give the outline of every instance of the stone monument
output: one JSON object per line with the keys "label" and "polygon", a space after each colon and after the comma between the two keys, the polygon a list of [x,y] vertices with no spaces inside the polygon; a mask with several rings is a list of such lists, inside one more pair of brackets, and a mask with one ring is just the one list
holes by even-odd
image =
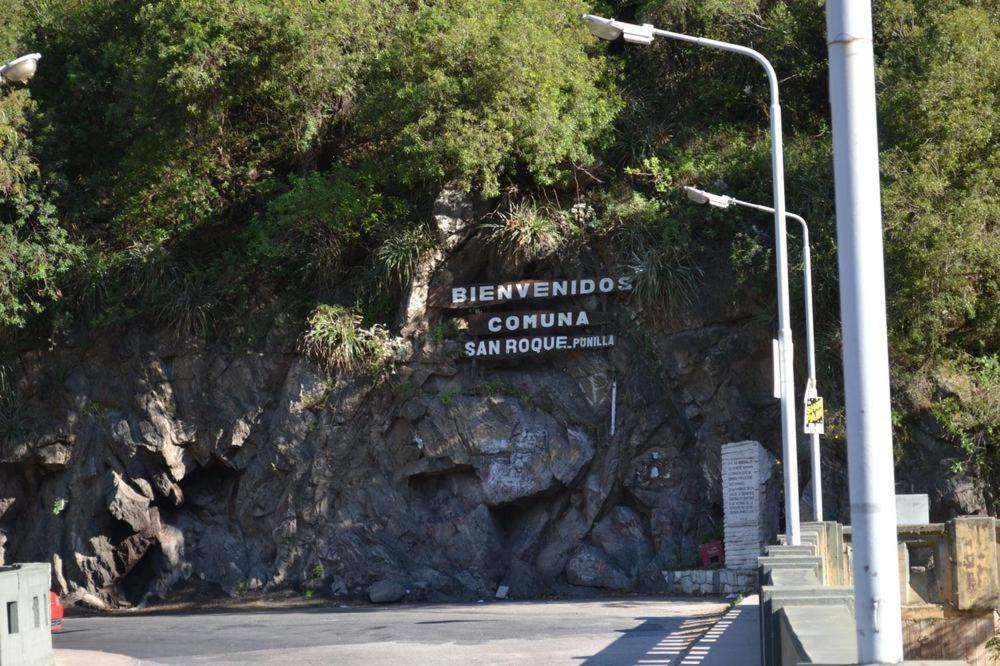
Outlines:
{"label": "stone monument", "polygon": [[774,457],[761,445],[753,440],[722,445],[722,475],[724,518],[725,568],[668,570],[662,572],[668,594],[722,595],[754,593],[757,583],[757,557],[762,554],[765,544],[772,543],[778,530],[781,480]]}
{"label": "stone monument", "polygon": [[724,520],[725,559],[727,569],[754,569],[765,545],[772,542],[778,530],[779,486],[776,477],[776,462],[773,456],[757,441],[744,441],[722,445],[722,476]]}

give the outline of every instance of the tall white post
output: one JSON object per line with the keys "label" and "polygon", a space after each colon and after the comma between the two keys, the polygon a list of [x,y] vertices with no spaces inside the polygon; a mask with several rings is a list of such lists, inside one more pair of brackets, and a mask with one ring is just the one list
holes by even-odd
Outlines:
{"label": "tall white post", "polygon": [[880,198],[871,8],[869,0],[830,0],[826,2],[834,163],[848,449],[858,663],[900,663],[903,657],[897,550],[887,333]]}
{"label": "tall white post", "polygon": [[637,25],[592,15],[584,14],[592,34],[602,39],[615,39],[621,36],[627,43],[648,44],[657,36],[747,56],[759,63],[767,74],[770,92],[770,117],[773,188],[775,203],[775,233],[778,295],[779,347],[781,358],[781,418],[786,519],[786,533],[789,544],[800,544],[798,473],[797,468],[797,444],[792,340],[790,318],[784,188],[781,111],[779,101],[778,79],[772,65],[761,53],[744,46],[657,29],[650,24]]}
{"label": "tall white post", "polygon": [[799,501],[794,376],[794,358],[790,316],[790,300],[788,278],[788,261],[785,207],[781,116],[776,78],[772,69],[768,66],[769,73],[772,78],[772,102],[770,111],[771,119],[773,187],[775,206],[776,273],[778,296],[778,315],[781,382],[782,394],[780,403],[783,450],[783,466],[785,494],[786,542],[797,546],[800,542]]}
{"label": "tall white post", "polygon": [[790,306],[785,209],[782,126],[778,79],[771,63],[760,53],[747,47],[653,28],[649,26],[652,35],[683,41],[721,50],[742,54],[756,60],[764,69],[768,78],[770,97],[770,114],[772,178],[773,183],[778,311],[781,397],[780,402],[783,457],[785,519],[787,543],[797,546],[800,542],[799,497],[798,480],[797,449],[792,331],[790,321]]}
{"label": "tall white post", "polygon": [[[803,237],[804,291],[808,375],[806,395],[814,395],[817,389],[816,380],[814,325],[812,294],[811,253],[808,226],[801,217],[794,216],[800,223]],[[821,452],[818,432],[811,432],[810,437],[810,445],[812,476],[812,496],[815,521],[823,521],[822,477],[821,472]]]}

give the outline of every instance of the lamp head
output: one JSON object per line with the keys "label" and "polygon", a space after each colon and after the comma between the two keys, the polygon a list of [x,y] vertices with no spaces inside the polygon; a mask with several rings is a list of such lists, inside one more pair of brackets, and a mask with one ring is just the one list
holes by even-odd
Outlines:
{"label": "lamp head", "polygon": [[637,25],[587,14],[583,17],[593,35],[600,39],[612,41],[621,36],[628,43],[649,44],[654,40],[653,26],[649,24]]}
{"label": "lamp head", "polygon": [[587,23],[588,28],[593,35],[598,38],[603,40],[612,41],[620,37],[622,33],[621,29],[613,25],[615,23],[613,19],[607,19],[597,16],[589,14],[585,14],[583,18]]}
{"label": "lamp head", "polygon": [[707,204],[714,207],[725,209],[729,207],[732,202],[732,197],[710,193],[687,185],[684,190],[689,200],[698,204]]}
{"label": "lamp head", "polygon": [[33,77],[37,69],[38,60],[41,58],[41,54],[37,53],[22,56],[0,66],[0,78],[9,83],[25,83]]}

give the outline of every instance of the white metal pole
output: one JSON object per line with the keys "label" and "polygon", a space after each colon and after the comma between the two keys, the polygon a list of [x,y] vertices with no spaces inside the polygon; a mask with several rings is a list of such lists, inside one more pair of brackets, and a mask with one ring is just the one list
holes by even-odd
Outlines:
{"label": "white metal pole", "polygon": [[[812,295],[811,252],[808,228],[805,222],[801,217],[795,216],[800,223],[803,236],[804,292],[808,373],[807,388],[807,395],[811,394],[815,395],[817,390],[815,355],[814,324]],[[818,432],[813,431],[810,435],[810,441],[812,492],[814,520],[823,521],[822,475],[821,470],[821,454],[819,436]]]}
{"label": "white metal pole", "polygon": [[616,433],[616,412],[617,390],[617,381],[613,380],[611,388],[611,412],[610,435],[613,437]]}
{"label": "white metal pole", "polygon": [[788,544],[798,545],[800,541],[797,443],[793,362],[794,356],[790,320],[783,164],[781,115],[777,76],[770,62],[760,53],[747,47],[653,28],[652,35],[664,37],[748,56],[761,64],[767,73],[771,97],[770,116],[773,193],[775,205],[774,212],[778,301],[779,347],[781,358],[781,419],[785,500],[786,535]]}
{"label": "white metal pole", "polygon": [[871,7],[867,0],[828,0],[826,7],[835,184],[847,430],[858,663],[896,664],[903,659],[894,495],[894,479],[878,155]]}
{"label": "white metal pole", "polygon": [[[804,295],[808,377],[807,382],[807,395],[810,389],[815,392],[817,388],[815,358],[814,322],[812,292],[811,259],[810,240],[807,222],[802,217],[786,211],[786,217],[798,222],[802,230],[804,275]],[[823,521],[821,461],[819,434],[814,432],[810,434],[811,443],[812,493],[815,521]],[[775,212],[775,208],[727,197],[729,203],[771,213]]]}
{"label": "white metal pole", "polygon": [[790,305],[783,172],[781,114],[778,98],[777,80],[773,69],[768,66],[768,73],[772,81],[772,98],[771,115],[773,184],[775,205],[776,269],[779,298],[779,337],[782,355],[782,389],[781,411],[785,484],[789,491],[785,499],[786,521],[786,535],[790,544],[796,545],[800,544],[799,523],[799,505],[797,454],[797,434],[795,408],[794,363],[793,345],[790,318]]}
{"label": "white metal pole", "polygon": [[587,21],[592,33],[603,39],[614,39],[620,36],[628,43],[649,44],[657,36],[739,54],[752,58],[764,68],[768,78],[770,93],[770,125],[772,140],[772,175],[775,206],[775,234],[777,273],[779,328],[779,346],[781,357],[781,419],[785,497],[786,535],[789,544],[800,544],[798,475],[797,468],[797,447],[793,361],[793,348],[790,321],[787,254],[781,120],[777,76],[770,62],[759,52],[744,46],[657,29],[649,24],[637,25],[587,14],[582,17]]}

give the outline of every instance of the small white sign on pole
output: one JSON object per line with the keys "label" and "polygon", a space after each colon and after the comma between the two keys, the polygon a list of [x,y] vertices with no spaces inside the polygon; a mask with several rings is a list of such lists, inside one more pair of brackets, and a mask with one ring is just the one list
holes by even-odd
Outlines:
{"label": "small white sign on pole", "polygon": [[824,402],[822,397],[818,396],[814,385],[811,380],[807,386],[804,401],[804,423],[803,432],[806,434],[816,434],[820,435],[824,434]]}

